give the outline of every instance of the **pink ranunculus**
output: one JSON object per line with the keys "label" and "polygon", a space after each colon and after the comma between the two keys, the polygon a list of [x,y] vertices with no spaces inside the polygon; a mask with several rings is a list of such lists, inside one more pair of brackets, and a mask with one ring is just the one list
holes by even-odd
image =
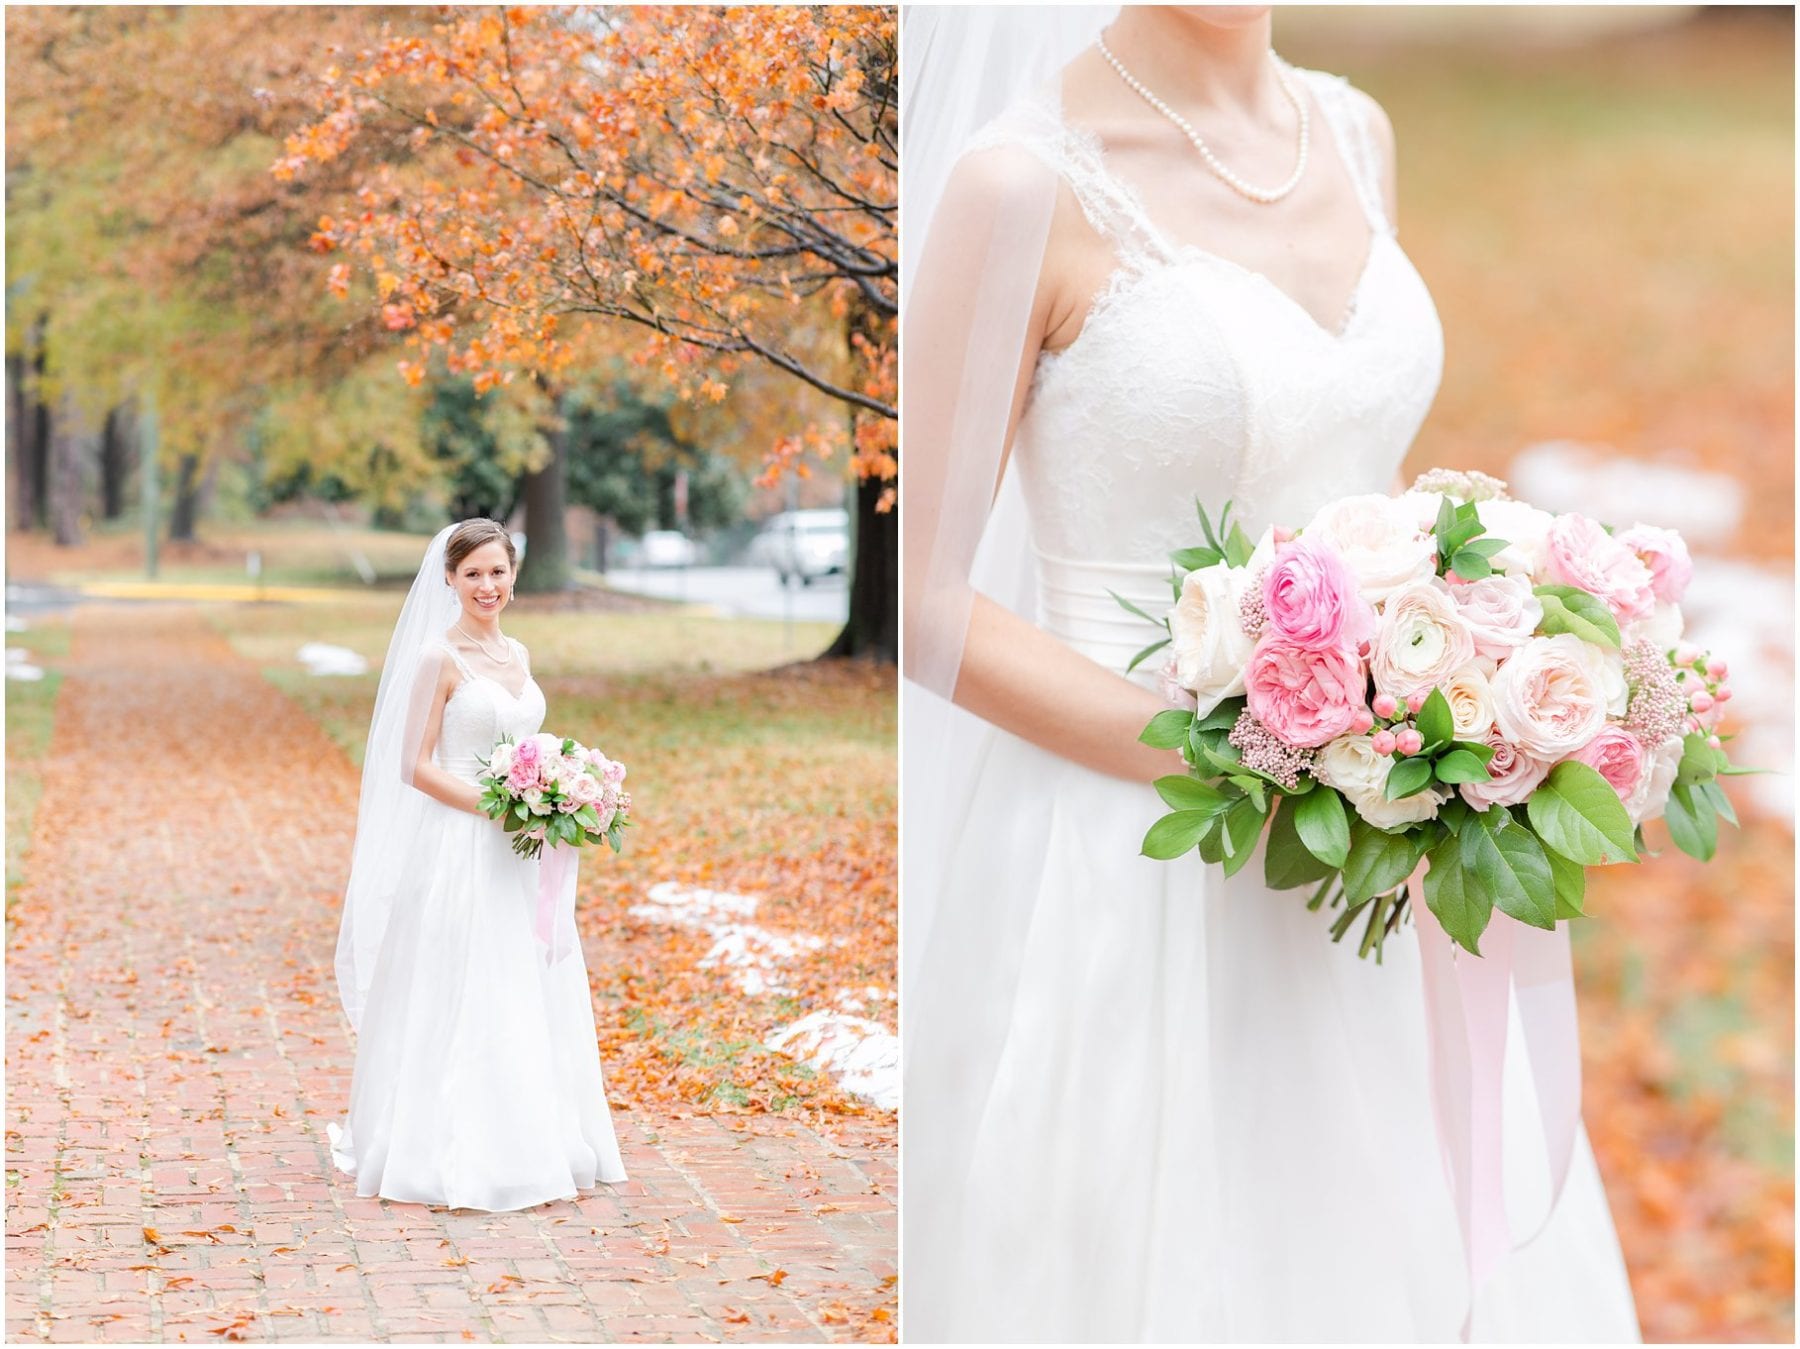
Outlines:
{"label": "pink ranunculus", "polygon": [[1543,616],[1543,603],[1534,595],[1528,578],[1497,573],[1451,590],[1451,595],[1473,638],[1477,656],[1496,664],[1506,659],[1529,639]]}
{"label": "pink ranunculus", "polygon": [[1626,545],[1606,532],[1599,523],[1576,512],[1556,517],[1547,535],[1547,575],[1552,582],[1576,587],[1599,597],[1621,624],[1650,616],[1655,606],[1652,570]]}
{"label": "pink ranunculus", "polygon": [[1490,731],[1484,741],[1495,751],[1487,766],[1490,780],[1462,784],[1458,789],[1466,802],[1478,812],[1493,806],[1509,806],[1523,803],[1548,775],[1552,764],[1527,753],[1495,731]]}
{"label": "pink ranunculus", "polygon": [[1326,542],[1304,538],[1278,546],[1275,560],[1262,579],[1262,595],[1272,631],[1296,645],[1315,650],[1344,646],[1354,647],[1373,633],[1374,609],[1359,593],[1356,578],[1338,552]]}
{"label": "pink ranunculus", "polygon": [[1567,757],[1595,769],[1620,796],[1622,801],[1631,795],[1642,777],[1645,761],[1645,748],[1636,736],[1616,725],[1609,724],[1585,745]]}
{"label": "pink ranunculus", "polygon": [[1347,646],[1316,650],[1298,646],[1274,634],[1265,635],[1254,648],[1246,674],[1246,690],[1250,712],[1281,740],[1296,747],[1318,747],[1349,731],[1355,721],[1357,708],[1365,706],[1365,674],[1360,658]]}
{"label": "pink ranunculus", "polygon": [[1693,575],[1693,566],[1687,546],[1681,536],[1673,530],[1640,524],[1636,524],[1616,536],[1617,542],[1635,554],[1651,572],[1653,592],[1657,600],[1672,604],[1679,603]]}
{"label": "pink ranunculus", "polygon": [[524,764],[530,766],[534,771],[541,758],[541,750],[534,738],[528,738],[515,745],[513,757],[515,764]]}

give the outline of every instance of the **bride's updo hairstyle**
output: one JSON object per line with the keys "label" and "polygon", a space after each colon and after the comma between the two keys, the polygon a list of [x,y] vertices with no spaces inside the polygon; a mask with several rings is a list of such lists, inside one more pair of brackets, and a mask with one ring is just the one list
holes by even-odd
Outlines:
{"label": "bride's updo hairstyle", "polygon": [[511,565],[516,572],[517,558],[513,541],[503,525],[491,519],[477,518],[462,522],[450,534],[445,544],[445,568],[447,576],[453,574],[468,555],[486,544],[497,542],[503,545]]}

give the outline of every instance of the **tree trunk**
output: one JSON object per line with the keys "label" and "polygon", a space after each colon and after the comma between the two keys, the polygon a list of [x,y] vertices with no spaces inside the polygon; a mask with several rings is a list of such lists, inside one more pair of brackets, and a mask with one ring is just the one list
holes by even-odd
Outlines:
{"label": "tree trunk", "polygon": [[200,502],[199,462],[197,454],[188,453],[181,456],[178,462],[175,498],[169,519],[168,537],[171,542],[189,542],[194,541]]}
{"label": "tree trunk", "polygon": [[56,419],[55,430],[49,452],[48,495],[49,519],[55,543],[62,547],[76,547],[82,542],[83,518],[86,512],[88,481],[87,462],[92,455],[93,439],[72,392],[64,392]]}
{"label": "tree trunk", "polygon": [[887,485],[871,476],[856,483],[856,531],[852,561],[848,621],[824,656],[896,662],[898,658],[898,508],[882,512],[876,509]]}
{"label": "tree trunk", "polygon": [[109,409],[103,428],[100,450],[101,517],[109,521],[119,519],[125,512],[126,482],[130,464],[130,427],[133,417],[129,402]]}
{"label": "tree trunk", "polygon": [[569,430],[560,417],[544,431],[554,454],[543,470],[525,475],[523,492],[525,515],[526,552],[519,580],[519,589],[528,593],[547,593],[568,589],[572,579],[566,524]]}
{"label": "tree trunk", "polygon": [[41,493],[41,483],[35,479],[32,441],[35,430],[36,416],[32,398],[26,388],[26,364],[22,354],[6,356],[7,400],[6,427],[6,455],[13,502],[15,527],[24,531],[33,528],[37,518],[37,502]]}
{"label": "tree trunk", "polygon": [[27,412],[29,435],[25,438],[32,492],[25,528],[43,527],[48,523],[50,490],[49,481],[50,446],[53,427],[50,407],[43,397],[43,384],[46,360],[43,338],[44,320],[40,319],[34,327],[31,345],[33,378]]}

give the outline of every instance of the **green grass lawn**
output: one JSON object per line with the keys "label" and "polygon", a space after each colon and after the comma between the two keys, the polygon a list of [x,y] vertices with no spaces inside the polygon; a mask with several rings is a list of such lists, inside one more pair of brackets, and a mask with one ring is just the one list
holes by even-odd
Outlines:
{"label": "green grass lawn", "polygon": [[26,648],[33,662],[46,670],[46,677],[39,682],[7,681],[5,686],[6,762],[5,809],[6,829],[6,906],[9,922],[31,840],[34,817],[42,791],[42,764],[49,751],[53,727],[55,698],[62,676],[56,667],[68,656],[69,632],[65,619],[53,617],[34,620],[28,632],[8,635],[8,645]]}

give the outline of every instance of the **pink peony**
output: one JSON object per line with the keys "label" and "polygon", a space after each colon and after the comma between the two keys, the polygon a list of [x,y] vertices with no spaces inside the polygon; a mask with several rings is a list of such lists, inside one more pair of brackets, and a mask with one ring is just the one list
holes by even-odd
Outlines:
{"label": "pink peony", "polygon": [[1659,527],[1637,524],[1616,536],[1616,541],[1636,555],[1651,573],[1653,593],[1657,599],[1666,603],[1679,603],[1693,575],[1693,565],[1685,542],[1677,532]]}
{"label": "pink peony", "polygon": [[1315,650],[1344,646],[1354,647],[1372,635],[1374,615],[1371,605],[1360,596],[1355,576],[1335,549],[1323,541],[1303,539],[1279,546],[1274,564],[1263,574],[1262,595],[1271,631],[1295,645]]}
{"label": "pink peony", "polygon": [[1349,731],[1355,723],[1357,708],[1364,706],[1365,676],[1361,661],[1351,649],[1340,647],[1315,650],[1296,645],[1272,634],[1261,639],[1254,648],[1246,674],[1247,703],[1254,717],[1284,742],[1301,747],[1318,747]]}
{"label": "pink peony", "polygon": [[514,762],[506,777],[507,784],[511,791],[516,794],[541,786],[536,764],[528,761],[521,756],[515,755]]}
{"label": "pink peony", "polygon": [[1632,795],[1642,777],[1645,765],[1645,748],[1636,736],[1616,725],[1607,725],[1588,743],[1567,757],[1595,769],[1624,800]]}
{"label": "pink peony", "polygon": [[534,771],[541,758],[541,750],[535,739],[528,738],[515,746],[513,756],[515,763],[529,765]]}
{"label": "pink peony", "polygon": [[1523,803],[1548,775],[1553,764],[1530,755],[1495,732],[1489,732],[1485,742],[1495,751],[1487,766],[1491,780],[1461,784],[1458,789],[1466,802],[1478,812],[1493,806],[1509,806]]}
{"label": "pink peony", "polygon": [[1604,652],[1569,633],[1546,637],[1535,637],[1499,668],[1490,684],[1495,724],[1506,740],[1552,764],[1588,744],[1606,724],[1613,676]]}
{"label": "pink peony", "polygon": [[1546,572],[1550,581],[1583,589],[1601,599],[1621,624],[1645,618],[1653,613],[1656,599],[1651,569],[1625,544],[1607,534],[1598,522],[1574,512],[1556,517],[1548,532]]}

